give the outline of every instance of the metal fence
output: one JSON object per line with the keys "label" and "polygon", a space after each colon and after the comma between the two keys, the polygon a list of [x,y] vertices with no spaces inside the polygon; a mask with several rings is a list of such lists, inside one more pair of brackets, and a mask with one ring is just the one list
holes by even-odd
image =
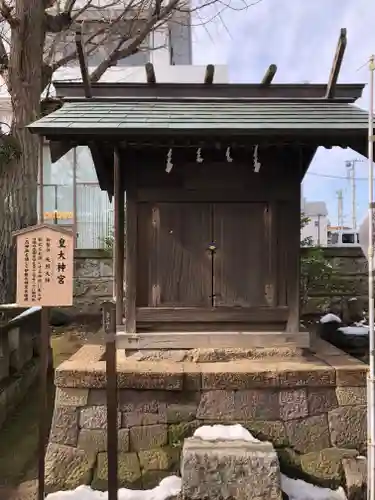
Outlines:
{"label": "metal fence", "polygon": [[109,202],[108,196],[106,192],[102,191],[97,183],[89,183],[77,182],[76,187],[76,220],[74,220],[74,184],[65,185],[53,184],[44,184],[43,188],[44,200],[44,220],[47,222],[60,224],[65,226],[72,225],[76,222],[76,230],[77,234],[76,247],[80,249],[93,249],[104,248],[106,245],[106,240],[112,236],[113,232],[113,222],[114,218],[113,209],[113,204]]}

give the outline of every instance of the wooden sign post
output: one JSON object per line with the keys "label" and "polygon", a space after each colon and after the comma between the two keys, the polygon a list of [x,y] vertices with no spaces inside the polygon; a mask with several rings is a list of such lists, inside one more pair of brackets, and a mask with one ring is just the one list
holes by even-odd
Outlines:
{"label": "wooden sign post", "polygon": [[41,306],[41,332],[40,367],[40,416],[39,423],[38,500],[44,500],[45,480],[44,470],[45,466],[45,453],[48,425],[46,418],[48,357],[49,345],[49,307],[58,306],[71,306],[73,302],[73,293],[74,239],[72,231],[60,228],[56,225],[42,224],[26,228],[14,233],[17,249],[17,282],[16,301],[18,306],[25,307]]}

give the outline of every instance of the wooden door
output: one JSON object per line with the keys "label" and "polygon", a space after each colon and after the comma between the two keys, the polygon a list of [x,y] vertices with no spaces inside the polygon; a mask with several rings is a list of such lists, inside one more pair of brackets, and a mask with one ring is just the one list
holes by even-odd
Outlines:
{"label": "wooden door", "polygon": [[214,302],[215,306],[246,307],[266,305],[265,296],[265,262],[267,262],[267,248],[265,244],[265,233],[264,216],[267,206],[263,203],[216,203],[214,207],[214,238],[216,245],[216,250],[214,254],[213,275]]}
{"label": "wooden door", "polygon": [[152,218],[153,232],[153,240],[151,248],[151,263],[150,267],[151,295],[149,302],[150,306],[204,307],[211,306],[212,296],[212,256],[207,247],[211,237],[212,221],[211,205],[207,203],[159,203],[154,205]]}

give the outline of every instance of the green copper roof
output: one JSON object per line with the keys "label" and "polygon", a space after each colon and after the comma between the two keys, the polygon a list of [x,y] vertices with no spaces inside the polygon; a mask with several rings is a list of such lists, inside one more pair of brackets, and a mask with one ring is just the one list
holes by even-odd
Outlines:
{"label": "green copper roof", "polygon": [[368,113],[355,106],[346,103],[330,101],[280,102],[265,101],[261,102],[247,101],[211,101],[207,100],[197,101],[127,100],[100,101],[92,100],[65,102],[61,108],[29,125],[32,130],[41,134],[55,135],[59,132],[78,134],[100,134],[106,130],[118,134],[129,131],[151,132],[156,131],[172,132],[185,130],[190,132],[194,130],[223,132],[226,130],[254,132],[258,130],[274,131],[281,130],[300,130],[365,131],[368,126]]}

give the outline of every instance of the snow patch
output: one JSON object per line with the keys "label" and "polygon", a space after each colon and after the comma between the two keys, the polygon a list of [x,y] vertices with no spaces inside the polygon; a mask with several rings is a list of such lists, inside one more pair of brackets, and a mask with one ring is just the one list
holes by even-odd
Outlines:
{"label": "snow patch", "polygon": [[[140,490],[118,489],[118,500],[166,500],[179,494],[181,489],[181,478],[175,476],[171,476],[163,479],[158,486],[150,490]],[[80,486],[74,490],[52,493],[47,496],[46,500],[108,500],[108,493],[94,490],[87,486]]]}
{"label": "snow patch", "polygon": [[261,442],[253,436],[249,431],[239,424],[234,425],[205,425],[200,427],[194,432],[193,437],[196,437],[206,441],[224,441],[241,440],[251,442]]}
{"label": "snow patch", "polygon": [[332,313],[328,313],[320,318],[320,323],[326,323],[333,322],[342,323],[342,320],[336,315]]}
{"label": "snow patch", "polygon": [[337,330],[346,335],[356,335],[361,336],[370,334],[369,333],[369,328],[366,326],[362,326],[358,325],[360,326],[351,326],[341,327]]}
{"label": "snow patch", "polygon": [[282,474],[281,475],[281,490],[289,496],[289,500],[347,500],[344,490],[341,487],[334,491],[327,488],[322,488],[305,482],[305,481],[297,479],[292,479]]}

